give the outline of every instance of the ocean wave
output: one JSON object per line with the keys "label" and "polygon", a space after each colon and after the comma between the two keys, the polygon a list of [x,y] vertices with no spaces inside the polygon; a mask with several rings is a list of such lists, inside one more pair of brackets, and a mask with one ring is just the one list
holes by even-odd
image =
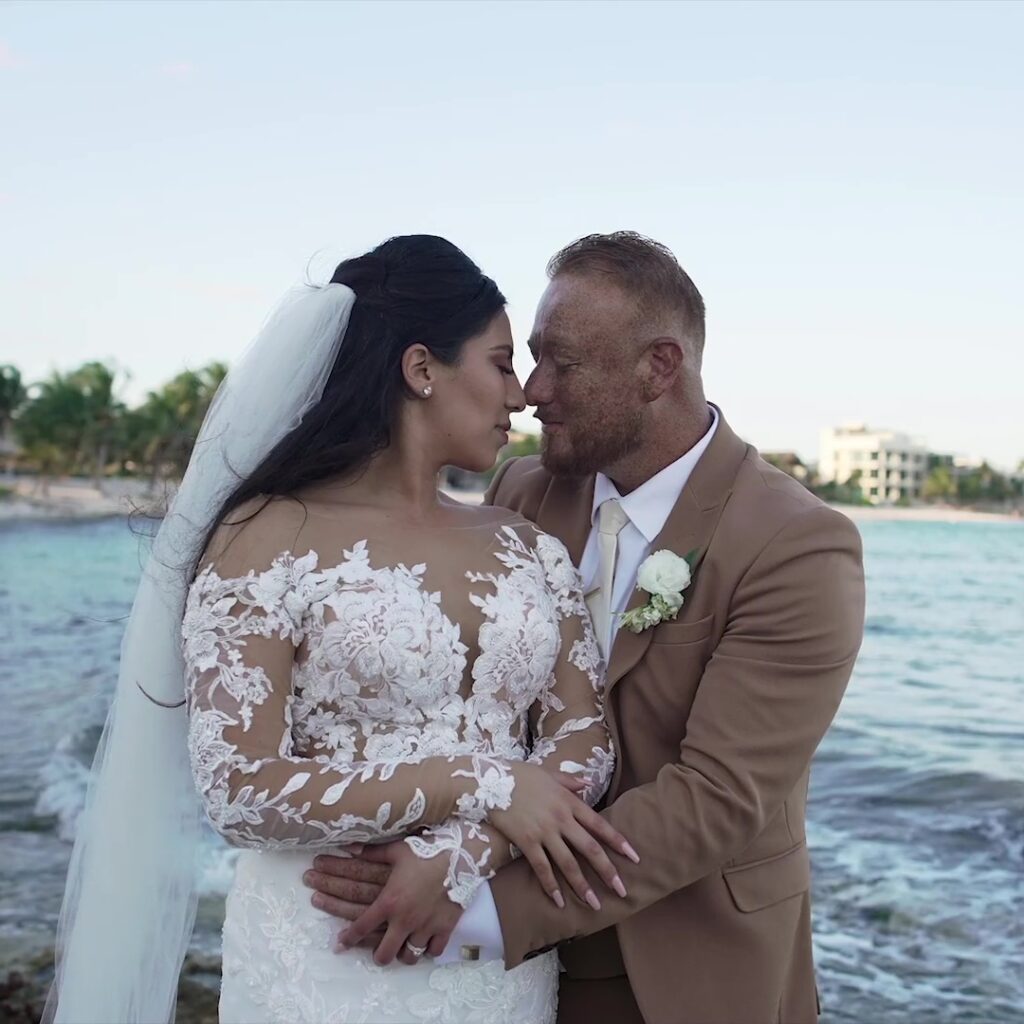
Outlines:
{"label": "ocean wave", "polygon": [[102,731],[102,723],[95,721],[61,738],[40,772],[40,789],[34,812],[37,817],[52,817],[56,819],[56,833],[60,839],[71,843],[77,833],[79,819],[84,806],[90,778],[90,768]]}
{"label": "ocean wave", "polygon": [[[92,722],[64,736],[57,744],[52,754],[40,771],[40,791],[34,807],[34,817],[54,820],[53,831],[60,840],[69,844],[76,838],[91,776],[91,767],[102,731],[102,723],[94,712]],[[198,859],[198,888],[200,896],[224,896],[229,889],[238,852],[204,823]]]}

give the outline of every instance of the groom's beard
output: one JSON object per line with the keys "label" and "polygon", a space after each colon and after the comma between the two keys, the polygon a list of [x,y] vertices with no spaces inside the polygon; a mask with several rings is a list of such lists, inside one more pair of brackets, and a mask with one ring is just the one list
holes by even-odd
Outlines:
{"label": "groom's beard", "polygon": [[616,421],[609,418],[599,423],[569,427],[566,423],[559,433],[542,435],[541,459],[544,467],[555,476],[578,477],[587,476],[612,465],[636,451],[642,444],[642,411],[638,409],[622,415]]}

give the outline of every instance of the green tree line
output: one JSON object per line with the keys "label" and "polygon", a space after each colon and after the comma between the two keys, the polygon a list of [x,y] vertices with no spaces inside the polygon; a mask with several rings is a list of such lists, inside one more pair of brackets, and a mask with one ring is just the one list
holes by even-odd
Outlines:
{"label": "green tree line", "polygon": [[[940,458],[933,458],[921,490],[920,499],[926,502],[959,505],[998,505],[1010,502],[1018,502],[1024,495],[1024,459],[1019,461],[1015,475],[1001,473],[985,462],[975,467],[953,467]],[[821,482],[811,472],[799,478],[805,486],[824,500],[846,504],[869,504],[861,471],[857,470],[844,482],[831,481]],[[768,452],[766,459],[778,468],[794,476],[793,465]]]}
{"label": "green tree line", "polygon": [[[134,476],[149,480],[151,488],[163,479],[178,479],[184,472],[204,416],[228,368],[218,361],[197,370],[186,370],[147,395],[143,403],[131,408],[118,396],[128,377],[102,362],[92,360],[67,373],[55,371],[45,380],[26,385],[17,366],[0,364],[0,440],[14,441],[18,468],[38,474],[44,488],[53,477],[69,475],[90,476],[99,489],[109,476]],[[540,438],[530,435],[507,446],[500,459],[537,452]],[[449,470],[450,483],[483,486],[494,472],[478,475]]]}
{"label": "green tree line", "polygon": [[[145,478],[154,486],[161,479],[177,479],[183,474],[204,416],[228,368],[223,362],[213,362],[197,370],[186,370],[147,395],[141,403],[130,408],[118,395],[129,378],[104,362],[90,361],[69,372],[54,372],[44,380],[26,385],[17,366],[0,364],[0,440],[14,441],[18,466],[45,479],[63,475],[92,476],[98,487],[110,475],[130,475]],[[1024,494],[1024,459],[1015,475],[1002,474],[986,463],[969,469],[957,469],[935,459],[921,493],[923,500],[964,504],[996,504],[1020,499]],[[808,474],[801,478],[804,484],[827,500],[857,503],[866,501],[858,474],[844,483],[821,483]],[[530,435],[507,446],[498,459],[535,453],[540,439]],[[793,466],[779,463],[780,468],[792,473]]]}
{"label": "green tree line", "polygon": [[998,504],[1024,496],[1024,459],[1017,466],[1017,475],[1011,476],[1001,473],[983,461],[980,466],[964,469],[955,469],[944,464],[933,465],[921,491],[924,500],[965,504],[990,503]]}
{"label": "green tree line", "polygon": [[128,376],[100,361],[90,361],[69,372],[55,371],[45,380],[26,384],[17,366],[0,365],[0,437],[14,442],[18,466],[46,478],[61,475],[92,475],[98,487],[110,475],[147,476],[154,485],[159,479],[179,477],[183,473],[205,413],[228,369],[224,363],[213,362],[197,370],[186,370],[146,396],[140,404],[130,407],[119,396]]}

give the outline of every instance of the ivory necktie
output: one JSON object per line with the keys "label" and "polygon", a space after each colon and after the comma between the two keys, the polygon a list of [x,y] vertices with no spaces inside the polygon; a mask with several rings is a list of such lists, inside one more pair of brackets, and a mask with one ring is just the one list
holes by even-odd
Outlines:
{"label": "ivory necktie", "polygon": [[618,500],[608,499],[601,504],[598,515],[599,589],[594,595],[590,607],[599,646],[603,657],[607,661],[612,642],[613,589],[617,556],[617,537],[629,519]]}

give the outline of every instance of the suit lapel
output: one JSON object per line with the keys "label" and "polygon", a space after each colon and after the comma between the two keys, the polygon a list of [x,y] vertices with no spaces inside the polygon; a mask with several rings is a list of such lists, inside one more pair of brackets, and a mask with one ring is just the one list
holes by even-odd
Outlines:
{"label": "suit lapel", "polygon": [[[728,426],[718,409],[719,422],[711,443],[693,471],[663,528],[652,546],[652,552],[666,549],[683,557],[696,549],[698,559],[702,559],[730,494],[735,477],[747,452],[747,446]],[[637,634],[621,627],[615,635],[608,667],[606,685],[608,691],[640,661],[651,642],[653,627]],[[627,610],[639,607],[647,602],[649,595],[634,588]],[[691,593],[700,585],[699,568],[684,596],[689,601]]]}
{"label": "suit lapel", "polygon": [[583,478],[553,478],[538,508],[535,521],[541,529],[561,539],[568,549],[574,565],[579,566],[591,527],[593,497],[596,477],[591,476]]}

